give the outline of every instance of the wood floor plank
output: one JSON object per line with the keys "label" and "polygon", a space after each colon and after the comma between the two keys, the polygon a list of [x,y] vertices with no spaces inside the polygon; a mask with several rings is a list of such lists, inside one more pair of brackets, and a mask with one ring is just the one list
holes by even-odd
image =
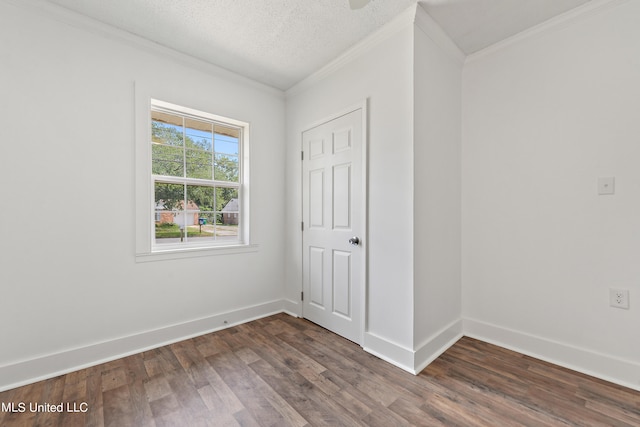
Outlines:
{"label": "wood floor plank", "polygon": [[514,426],[640,426],[640,392],[577,373],[506,349],[466,337],[461,339],[416,377],[363,351],[359,346],[305,320],[279,314],[265,318],[40,382],[0,393],[1,403],[86,404],[87,412],[0,412],[1,427],[58,426],[120,427],[296,426]]}
{"label": "wood floor plank", "polygon": [[[111,427],[130,426],[135,425],[135,416],[134,409],[131,403],[131,397],[129,388],[126,384],[119,387],[110,389],[102,393],[103,399],[104,423],[105,427]],[[62,425],[60,422],[56,425]]]}
{"label": "wood floor plank", "polygon": [[84,370],[87,372],[86,379],[86,394],[84,401],[87,405],[86,422],[87,427],[104,427],[104,414],[102,389],[101,380],[102,379],[100,371],[102,365],[98,365]]}
{"label": "wood floor plank", "polygon": [[246,408],[234,414],[234,417],[238,424],[244,427],[260,427],[260,425],[253,417]]}
{"label": "wood floor plank", "polygon": [[623,406],[633,412],[640,414],[640,393],[630,398],[628,389],[602,380],[592,378],[588,381],[588,377],[584,376],[586,379],[580,382],[576,395],[589,401],[593,400],[600,401],[611,406]]}
{"label": "wood floor plank", "polygon": [[[460,375],[453,369],[446,369],[444,374],[438,374],[431,383],[435,386],[429,396],[433,394],[457,403],[468,409],[462,412],[477,413],[482,413],[485,418],[490,418],[498,425],[524,425],[528,426],[551,425],[565,425],[561,421],[554,418],[545,413],[541,413],[526,406],[514,400],[509,396],[494,392],[482,384],[478,384]],[[433,370],[438,370],[447,363],[442,360],[438,360],[420,375],[429,376]]]}
{"label": "wood floor plank", "polygon": [[183,370],[187,373],[195,387],[198,388],[205,386],[208,382],[202,371],[202,366],[206,364],[206,360],[202,356],[195,345],[192,340],[188,340],[171,345],[172,352],[174,353]]}
{"label": "wood floor plank", "polygon": [[[0,402],[11,405],[11,412],[5,412],[4,415],[3,425],[27,425],[34,424],[39,414],[29,412],[29,406],[30,402],[42,397],[48,390],[61,381],[59,376],[56,381],[53,381],[49,384],[32,384],[13,390],[11,394],[11,400],[0,399]],[[23,404],[26,412],[21,412],[20,404]]]}
{"label": "wood floor plank", "polygon": [[[296,412],[305,414],[305,418],[311,425],[324,426],[336,425],[335,414],[341,411],[339,404],[333,401],[300,375],[291,372],[291,376],[282,366],[278,368],[274,366],[266,360],[262,360],[252,364],[251,367],[265,383],[293,407]],[[342,420],[348,419],[355,424],[357,422],[345,414]]]}
{"label": "wood floor plank", "polygon": [[211,365],[208,365],[205,372],[211,388],[215,393],[223,404],[225,408],[225,410],[233,414],[241,411],[245,409],[243,405],[234,392],[224,381]]}
{"label": "wood floor plank", "polygon": [[395,413],[385,409],[381,408],[376,410],[370,414],[362,420],[364,425],[368,427],[386,427],[390,426],[407,427],[412,425],[407,421]]}
{"label": "wood floor plank", "polygon": [[[454,376],[460,382],[470,385],[478,396],[491,395],[493,401],[518,401],[517,406],[533,416],[547,417],[552,425],[565,425],[564,414],[570,409],[575,412],[575,405],[568,405],[559,406],[554,400],[554,407],[547,408],[536,403],[545,401],[534,398],[530,388],[524,380],[515,382],[507,377],[497,376],[488,370],[484,372],[480,367],[469,364],[466,360],[456,359],[451,359],[446,356],[439,361],[449,366],[449,375]],[[563,408],[559,412],[553,408]]]}
{"label": "wood floor plank", "polygon": [[283,424],[283,418],[265,397],[265,394],[272,391],[263,387],[256,374],[231,352],[222,354],[218,355],[214,361],[210,362],[223,380],[234,392],[243,405],[250,413],[252,417],[262,425],[277,425],[278,422]]}
{"label": "wood floor plank", "polygon": [[82,427],[86,425],[86,413],[82,412],[79,402],[83,402],[86,395],[86,376],[83,380],[81,376],[67,375],[66,374],[62,400],[66,406],[65,410],[60,417],[60,424],[71,427]]}
{"label": "wood floor plank", "polygon": [[199,417],[208,410],[200,395],[191,379],[190,375],[181,375],[175,374],[169,380],[169,384],[171,387],[173,393],[180,405],[181,411],[189,414],[189,417]]}

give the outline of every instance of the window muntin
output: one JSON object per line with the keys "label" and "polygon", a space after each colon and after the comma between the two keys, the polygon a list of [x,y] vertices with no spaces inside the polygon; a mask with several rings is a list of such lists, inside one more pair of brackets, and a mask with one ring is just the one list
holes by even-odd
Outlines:
{"label": "window muntin", "polygon": [[208,118],[205,113],[200,117],[167,108],[165,102],[160,106],[152,102],[151,115],[151,176],[154,195],[153,206],[153,219],[152,248],[159,250],[243,244],[242,222],[244,217],[242,213],[242,152],[244,127]]}

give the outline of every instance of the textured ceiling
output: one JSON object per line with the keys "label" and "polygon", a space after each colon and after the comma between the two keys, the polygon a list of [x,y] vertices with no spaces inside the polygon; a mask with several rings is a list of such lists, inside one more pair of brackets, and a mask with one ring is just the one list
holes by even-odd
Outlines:
{"label": "textured ceiling", "polygon": [[587,3],[592,0],[421,0],[420,3],[424,8],[466,54],[471,54],[543,22],[583,4]]}
{"label": "textured ceiling", "polygon": [[[416,0],[373,0],[361,10],[350,10],[348,0],[47,0],[95,19],[280,89],[287,89],[323,66],[416,2]],[[472,53],[590,0],[420,0],[419,2],[445,30],[465,53]]]}

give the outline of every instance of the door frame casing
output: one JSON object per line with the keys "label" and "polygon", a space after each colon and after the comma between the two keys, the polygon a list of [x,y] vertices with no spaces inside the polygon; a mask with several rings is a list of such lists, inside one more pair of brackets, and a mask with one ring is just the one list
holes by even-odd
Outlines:
{"label": "door frame casing", "polygon": [[[362,224],[363,236],[361,239],[361,245],[363,252],[363,260],[361,268],[362,285],[359,297],[359,302],[361,305],[361,327],[359,333],[359,340],[358,345],[363,346],[365,333],[368,329],[367,320],[368,304],[367,306],[368,290],[368,261],[369,257],[368,224],[368,107],[368,98],[365,99],[359,103],[353,105],[303,127],[303,129],[300,133],[300,151],[304,152],[304,133],[312,129],[349,114],[358,110],[362,110],[362,118],[361,125],[362,129],[361,164],[362,202],[361,218],[357,218]],[[301,254],[301,277],[300,290],[302,295],[304,287],[304,231],[300,229]],[[304,222],[304,185],[301,185],[300,202],[300,216]],[[304,183],[304,168],[301,167],[300,174],[300,183]],[[304,305],[301,300],[300,309],[300,317],[304,318]],[[305,159],[301,159],[301,166],[304,160]]]}

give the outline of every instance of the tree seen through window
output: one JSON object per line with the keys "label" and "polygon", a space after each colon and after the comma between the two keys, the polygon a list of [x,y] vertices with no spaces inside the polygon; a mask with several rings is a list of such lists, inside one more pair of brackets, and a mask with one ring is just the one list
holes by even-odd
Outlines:
{"label": "tree seen through window", "polygon": [[[155,177],[156,229],[156,242],[164,238],[176,238],[176,233],[187,238],[204,237],[216,238],[226,236],[237,237],[237,220],[235,230],[231,228],[215,230],[216,225],[224,225],[226,218],[222,213],[225,207],[238,206],[240,129],[213,122],[205,121],[163,111],[152,111],[151,132],[152,156],[152,173]],[[177,230],[187,230],[185,234]]]}

